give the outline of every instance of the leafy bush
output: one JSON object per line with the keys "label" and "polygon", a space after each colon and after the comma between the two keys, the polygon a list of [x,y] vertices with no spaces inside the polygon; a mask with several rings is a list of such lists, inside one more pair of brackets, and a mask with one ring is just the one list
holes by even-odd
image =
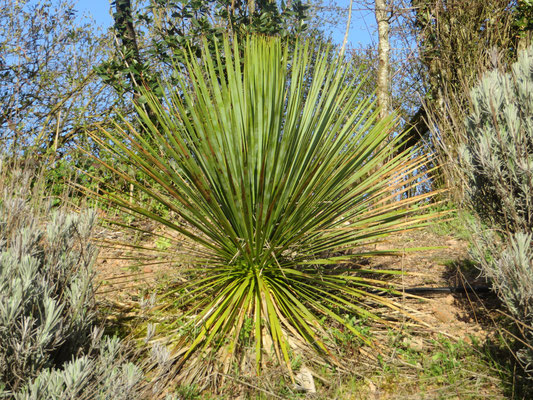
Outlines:
{"label": "leafy bush", "polygon": [[[529,344],[533,346],[533,256],[531,235],[533,230],[533,47],[522,53],[507,74],[497,70],[488,73],[471,92],[472,111],[467,121],[468,142],[462,149],[461,163],[468,178],[468,204],[477,214],[484,225],[494,231],[480,230],[475,250],[484,272],[490,278],[501,299],[515,317],[528,326],[530,331],[524,334]],[[522,360],[533,367],[533,350],[521,350]]]}
{"label": "leafy bush", "polygon": [[8,174],[0,169],[3,178],[9,177],[10,183],[2,182],[0,192],[0,398],[13,397],[17,399],[134,398],[142,374],[133,364],[123,363],[117,358],[120,348],[118,339],[101,339],[101,333],[95,326],[94,292],[92,267],[96,256],[96,247],[90,242],[95,216],[91,211],[81,215],[71,215],[58,211],[45,218],[43,210],[28,205],[35,179],[32,173],[16,171]]}

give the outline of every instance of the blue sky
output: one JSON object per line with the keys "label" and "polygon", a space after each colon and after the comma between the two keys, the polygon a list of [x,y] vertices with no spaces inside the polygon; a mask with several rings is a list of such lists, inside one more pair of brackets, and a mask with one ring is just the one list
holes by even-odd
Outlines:
{"label": "blue sky", "polygon": [[[348,44],[356,48],[377,42],[377,36],[374,12],[366,7],[361,5],[362,2],[354,1],[352,9],[352,17],[348,39]],[[346,25],[348,17],[348,8],[350,1],[348,0],[337,0],[331,2],[346,10],[344,17],[338,24],[338,28],[332,31],[332,36],[337,43],[342,43],[345,33]]]}
{"label": "blue sky", "polygon": [[81,16],[88,12],[91,15],[99,26],[106,28],[112,24],[112,18],[110,12],[110,2],[107,0],[77,0],[77,9],[81,12]]}
{"label": "blue sky", "polygon": [[[375,34],[375,20],[372,10],[364,9],[358,2],[354,1],[351,26],[348,42],[353,47],[358,47],[365,46],[376,41]],[[89,13],[93,17],[97,24],[103,28],[110,26],[112,22],[112,18],[109,11],[110,7],[108,0],[78,0],[78,9],[82,15]],[[337,1],[325,2],[346,9],[346,11],[337,25],[331,32],[333,38],[337,43],[341,43],[343,39],[348,15],[347,12],[349,0],[335,0]]]}

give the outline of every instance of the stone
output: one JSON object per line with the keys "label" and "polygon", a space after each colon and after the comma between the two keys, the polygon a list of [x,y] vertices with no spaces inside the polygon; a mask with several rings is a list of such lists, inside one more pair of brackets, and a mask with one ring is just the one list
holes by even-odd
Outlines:
{"label": "stone", "polygon": [[300,388],[308,393],[316,393],[316,389],[313,376],[311,371],[307,367],[302,367],[299,372],[295,377],[296,382]]}

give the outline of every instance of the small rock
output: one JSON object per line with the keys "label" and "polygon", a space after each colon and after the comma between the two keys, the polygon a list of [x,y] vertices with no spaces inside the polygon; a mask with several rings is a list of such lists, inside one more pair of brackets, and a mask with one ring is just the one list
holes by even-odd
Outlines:
{"label": "small rock", "polygon": [[449,305],[452,305],[453,304],[455,300],[453,296],[454,295],[448,295],[444,298],[444,302]]}
{"label": "small rock", "polygon": [[375,245],[375,250],[378,251],[385,251],[390,250],[390,246],[387,243],[383,242]]}
{"label": "small rock", "polygon": [[448,310],[442,305],[436,305],[433,309],[434,314],[436,318],[440,321],[444,323],[448,323],[454,320],[455,320],[455,316]]}
{"label": "small rock", "polygon": [[368,386],[369,390],[371,394],[376,394],[378,390],[375,384],[369,379],[364,378]]}
{"label": "small rock", "polygon": [[451,239],[446,241],[446,245],[450,247],[456,247],[460,245],[460,243],[459,241],[454,239]]}
{"label": "small rock", "polygon": [[413,338],[413,340],[411,342],[410,347],[414,350],[420,352],[424,350],[425,348],[425,346],[423,340],[420,338]]}
{"label": "small rock", "polygon": [[403,344],[407,347],[411,348],[412,350],[420,352],[424,350],[425,348],[424,342],[421,338],[413,337],[407,338],[407,337],[403,339]]}
{"label": "small rock", "polygon": [[296,376],[295,378],[297,383],[300,388],[304,390],[308,393],[316,393],[316,389],[313,376],[311,372],[308,368],[304,367],[302,367],[299,372]]}

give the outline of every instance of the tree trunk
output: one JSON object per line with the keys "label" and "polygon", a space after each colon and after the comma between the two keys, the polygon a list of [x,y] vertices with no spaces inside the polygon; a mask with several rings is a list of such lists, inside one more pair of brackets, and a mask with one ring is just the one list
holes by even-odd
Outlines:
{"label": "tree trunk", "polygon": [[429,129],[427,124],[427,120],[428,116],[424,105],[422,105],[417,111],[410,119],[405,125],[402,132],[404,143],[398,148],[397,153],[400,153],[418,144],[428,137]]}
{"label": "tree trunk", "polygon": [[380,108],[380,117],[383,118],[389,115],[391,107],[390,94],[390,65],[389,61],[390,45],[389,37],[390,31],[390,26],[391,10],[388,3],[388,0],[375,0],[375,16],[378,27],[378,57],[379,61],[377,83],[377,94],[378,104]]}
{"label": "tree trunk", "polygon": [[129,71],[130,82],[133,90],[135,100],[137,100],[140,96],[139,90],[142,79],[140,71],[142,63],[140,56],[133,20],[131,0],[116,0],[115,2],[114,25],[117,36],[123,47],[124,54],[122,55]]}

